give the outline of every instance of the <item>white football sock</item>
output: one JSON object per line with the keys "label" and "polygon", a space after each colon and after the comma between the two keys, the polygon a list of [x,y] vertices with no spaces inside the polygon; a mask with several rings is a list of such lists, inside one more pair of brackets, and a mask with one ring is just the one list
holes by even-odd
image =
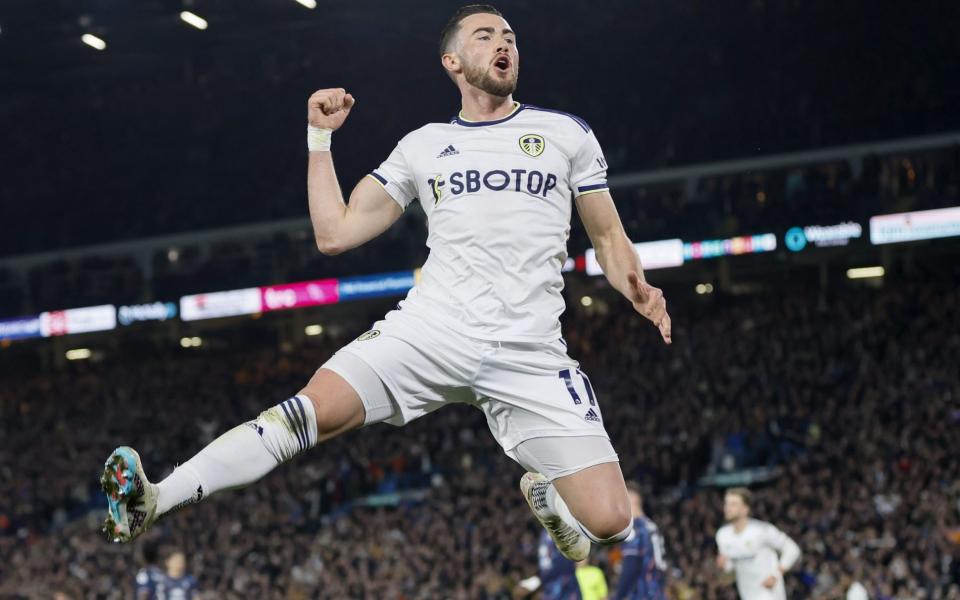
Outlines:
{"label": "white football sock", "polygon": [[558,516],[568,525],[577,531],[581,531],[582,527],[578,520],[573,516],[565,502],[558,492],[552,482],[548,487],[545,495],[545,499],[548,509]]}
{"label": "white football sock", "polygon": [[215,492],[245,486],[260,479],[280,464],[317,444],[316,417],[312,402],[301,394],[261,413],[256,420],[240,425],[221,435],[188,461],[179,466],[158,485],[157,515],[200,501]]}

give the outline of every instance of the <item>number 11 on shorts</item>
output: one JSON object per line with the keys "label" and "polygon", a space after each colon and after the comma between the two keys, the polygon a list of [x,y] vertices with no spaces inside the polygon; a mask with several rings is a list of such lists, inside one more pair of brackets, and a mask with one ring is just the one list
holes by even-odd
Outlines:
{"label": "number 11 on shorts", "polygon": [[[564,369],[559,372],[559,377],[564,380],[568,392],[573,400],[574,404],[578,405],[582,404],[580,397],[574,386],[570,369]],[[581,378],[588,396],[590,406],[596,406],[595,396],[589,378],[581,371],[577,368],[577,373]]]}

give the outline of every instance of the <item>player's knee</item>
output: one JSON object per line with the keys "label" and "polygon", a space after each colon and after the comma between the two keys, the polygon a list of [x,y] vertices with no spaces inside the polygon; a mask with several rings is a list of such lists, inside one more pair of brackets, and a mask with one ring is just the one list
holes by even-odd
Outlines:
{"label": "player's knee", "polygon": [[597,538],[596,542],[603,545],[614,544],[624,541],[628,537],[632,525],[630,519],[612,518],[602,524],[599,530],[594,533]]}
{"label": "player's knee", "polygon": [[300,395],[310,400],[315,416],[318,435],[318,441],[322,442],[346,431],[356,428],[363,424],[365,414],[362,402],[352,388],[339,389],[336,383],[322,387],[317,387],[312,380],[309,385],[301,391]]}
{"label": "player's knee", "polygon": [[591,511],[591,515],[586,519],[581,519],[581,523],[587,531],[588,535],[594,543],[605,545],[610,545],[625,541],[632,528],[632,516],[628,502],[624,494],[623,502],[618,498],[610,498],[600,506],[599,510]]}
{"label": "player's knee", "polygon": [[309,394],[302,394],[306,397],[310,399],[314,410],[318,435],[318,441],[322,442],[334,436],[341,431],[343,418],[338,415],[341,411],[328,399],[319,394],[307,395]]}
{"label": "player's knee", "polygon": [[632,529],[632,525],[629,521],[625,522],[621,521],[610,520],[608,521],[603,521],[592,529],[586,528],[585,534],[596,544],[605,546],[620,543],[627,539]]}
{"label": "player's knee", "polygon": [[334,421],[332,408],[328,403],[321,401],[321,395],[317,393],[313,393],[308,389],[300,393],[310,400],[313,407],[316,419],[318,434],[322,436],[334,428],[333,419]]}

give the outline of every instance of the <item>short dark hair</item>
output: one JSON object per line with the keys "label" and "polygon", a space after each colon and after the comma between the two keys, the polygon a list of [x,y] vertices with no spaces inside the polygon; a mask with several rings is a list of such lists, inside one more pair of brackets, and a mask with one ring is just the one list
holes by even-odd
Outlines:
{"label": "short dark hair", "polygon": [[144,561],[149,565],[155,564],[160,554],[160,544],[154,539],[148,539],[142,543],[142,550]]}
{"label": "short dark hair", "polygon": [[444,27],[441,33],[441,37],[439,51],[441,56],[447,52],[450,43],[459,30],[461,21],[465,18],[474,14],[493,14],[502,17],[502,14],[496,8],[491,5],[485,4],[473,4],[464,6],[458,9]]}
{"label": "short dark hair", "polygon": [[748,489],[744,487],[734,487],[726,490],[725,494],[730,494],[735,495],[740,497],[745,505],[749,508],[751,507],[752,499],[752,492]]}

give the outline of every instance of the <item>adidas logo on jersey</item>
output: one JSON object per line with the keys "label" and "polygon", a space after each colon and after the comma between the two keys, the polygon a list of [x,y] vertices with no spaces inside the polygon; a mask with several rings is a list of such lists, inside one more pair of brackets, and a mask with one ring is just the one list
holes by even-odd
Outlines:
{"label": "adidas logo on jersey", "polygon": [[441,158],[454,155],[458,155],[459,151],[455,149],[453,145],[450,145],[442,151],[436,158]]}
{"label": "adidas logo on jersey", "polygon": [[591,407],[584,417],[586,421],[598,422],[602,421],[599,416]]}

